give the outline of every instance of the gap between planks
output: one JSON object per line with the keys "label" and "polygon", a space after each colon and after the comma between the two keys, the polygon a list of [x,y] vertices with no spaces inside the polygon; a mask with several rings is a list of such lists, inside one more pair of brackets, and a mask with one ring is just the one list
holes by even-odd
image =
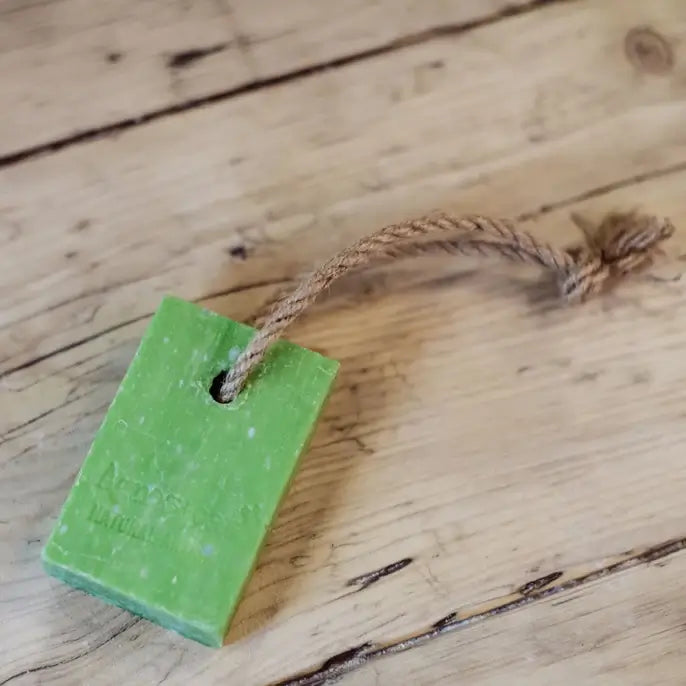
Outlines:
{"label": "gap between planks", "polygon": [[[237,86],[123,119],[106,125],[88,128],[46,143],[42,143],[0,156],[0,169],[59,151],[72,146],[87,143],[119,134],[127,130],[165,118],[222,102],[244,95],[311,77],[326,71],[342,68],[353,64],[446,37],[453,37],[555,4],[570,3],[578,0],[530,0],[522,5],[506,6],[489,15],[470,20],[433,27],[395,38],[387,42],[352,53],[274,75],[255,79]],[[216,51],[222,46],[213,46],[208,49],[208,55]],[[188,59],[190,54],[181,53],[183,58]]]}

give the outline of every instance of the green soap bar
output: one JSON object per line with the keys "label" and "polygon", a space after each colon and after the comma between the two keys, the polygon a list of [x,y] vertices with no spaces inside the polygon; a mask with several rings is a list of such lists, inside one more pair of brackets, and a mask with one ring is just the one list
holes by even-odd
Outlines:
{"label": "green soap bar", "polygon": [[338,370],[338,363],[285,341],[275,343],[236,401],[219,405],[208,393],[214,377],[230,366],[255,330],[175,298],[165,298],[157,311],[98,432],[42,554],[47,572],[74,586],[209,646],[220,646],[275,513],[307,444]]}

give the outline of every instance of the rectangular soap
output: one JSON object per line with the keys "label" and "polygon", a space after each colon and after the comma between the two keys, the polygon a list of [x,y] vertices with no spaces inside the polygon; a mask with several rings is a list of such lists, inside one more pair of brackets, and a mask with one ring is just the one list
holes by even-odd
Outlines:
{"label": "rectangular soap", "polygon": [[215,376],[230,367],[255,330],[178,299],[165,297],[152,320],[89,451],[42,554],[45,571],[74,586],[204,644],[220,647],[271,522],[306,446],[339,368],[337,362],[282,340],[274,345],[237,399],[228,405],[216,402],[208,392]]}

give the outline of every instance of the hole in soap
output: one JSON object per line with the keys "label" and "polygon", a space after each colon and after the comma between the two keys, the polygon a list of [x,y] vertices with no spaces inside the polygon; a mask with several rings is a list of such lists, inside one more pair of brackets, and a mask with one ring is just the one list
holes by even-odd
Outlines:
{"label": "hole in soap", "polygon": [[221,404],[227,404],[220,399],[220,390],[223,382],[227,375],[227,371],[223,370],[218,373],[213,380],[210,389],[210,394],[215,401]]}

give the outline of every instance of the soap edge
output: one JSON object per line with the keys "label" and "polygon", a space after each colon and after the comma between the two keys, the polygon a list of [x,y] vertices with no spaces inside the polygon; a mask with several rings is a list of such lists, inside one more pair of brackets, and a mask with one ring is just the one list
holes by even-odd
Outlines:
{"label": "soap edge", "polygon": [[75,493],[76,488],[80,481],[82,474],[101,433],[121,389],[133,372],[138,356],[149,336],[155,321],[161,313],[165,302],[171,300],[181,302],[189,302],[175,296],[163,295],[155,311],[146,326],[145,330],[141,336],[136,350],[128,364],[126,371],[120,380],[116,390],[109,403],[102,417],[101,423],[92,438],[87,452],[82,461],[75,477],[58,512],[57,518],[41,552],[41,558],[43,559],[47,550],[55,545],[55,539],[62,515]]}
{"label": "soap edge", "polygon": [[[253,334],[257,333],[258,329],[250,325],[219,313],[195,302],[169,294],[164,294],[157,311],[160,310],[165,302],[172,302],[185,308],[198,310],[210,316],[232,323]],[[334,380],[338,373],[340,365],[340,361],[323,354],[306,346],[295,343],[285,338],[281,338],[273,343],[270,347],[279,347],[283,346],[303,350],[319,358],[336,365]]]}
{"label": "soap edge", "polygon": [[333,391],[340,368],[340,361],[320,356],[333,363],[328,391],[322,398],[309,433],[302,443],[298,458],[293,467],[290,477],[285,484],[275,507],[269,524],[263,533],[253,555],[249,571],[244,578],[243,583],[235,597],[232,605],[229,609],[228,616],[222,631],[222,645],[226,644],[226,638],[238,609],[244,597],[245,592],[250,581],[253,577],[268,538],[278,518],[279,514],[299,470],[302,461],[309,452],[312,440],[315,434],[323,411]]}
{"label": "soap edge", "polygon": [[[219,649],[225,645],[227,635],[252,577],[258,564],[259,559],[302,462],[309,450],[322,413],[333,391],[340,369],[340,362],[330,358],[324,358],[332,363],[328,391],[321,399],[309,434],[303,442],[289,479],[284,485],[268,527],[264,531],[252,557],[250,570],[244,577],[243,583],[234,597],[225,621],[218,635],[207,631],[185,619],[185,625],[198,630],[198,635],[189,635],[171,626],[166,626],[135,609],[135,602],[121,590],[111,587],[106,587],[96,578],[49,559],[49,549],[54,544],[53,539],[57,529],[57,523],[41,553],[41,561],[44,571],[50,576],[97,599],[111,606],[118,607],[136,616],[141,617],[166,631],[173,631],[181,636],[211,648]],[[169,625],[179,620],[162,607],[156,607],[156,612],[169,619]],[[121,600],[117,601],[100,592],[93,592],[94,587],[117,595]],[[76,480],[63,506],[63,510],[75,486]],[[199,638],[201,634],[205,640]],[[86,462],[87,456],[82,465]]]}
{"label": "soap edge", "polygon": [[[163,312],[165,304],[175,304],[190,310],[198,310],[255,333],[255,328],[215,312],[193,302],[173,295],[163,295],[144,332],[112,399],[103,415],[100,426],[93,436],[90,446],[62,504],[55,522],[40,555],[43,568],[48,575],[66,584],[79,589],[105,603],[125,609],[135,615],[149,619],[127,605],[125,594],[120,590],[107,587],[108,590],[124,598],[120,603],[112,601],[107,596],[90,592],[83,580],[92,586],[106,589],[100,582],[86,574],[79,573],[69,567],[50,559],[51,549],[59,545],[56,540],[62,515],[74,495],[81,476],[101,433],[118,395],[119,391],[133,372],[138,355],[150,336],[155,321]],[[264,532],[253,556],[250,570],[235,597],[222,630],[219,641],[201,641],[192,636],[187,636],[171,627],[163,627],[204,645],[216,648],[222,647],[236,612],[243,598],[247,585],[253,575],[263,549],[298,470],[302,460],[308,452],[322,412],[330,397],[338,377],[341,365],[340,361],[298,344],[282,339],[273,345],[302,350],[316,357],[326,364],[326,373],[330,376],[328,392],[322,397],[313,422],[311,432],[303,442],[298,459],[276,505],[269,525]],[[174,621],[174,616],[160,607],[159,612]],[[156,620],[148,620],[155,624],[160,625]],[[56,574],[54,570],[60,570],[61,574]],[[186,622],[189,627],[194,625],[190,622]]]}
{"label": "soap edge", "polygon": [[[132,599],[120,590],[104,586],[98,579],[87,574],[81,573],[47,558],[44,548],[41,557],[41,562],[46,573],[60,582],[78,590],[100,602],[122,609],[135,616],[142,618],[165,631],[171,631],[185,638],[210,648],[221,648],[226,631],[213,632],[203,625],[196,624],[187,620],[182,620],[186,626],[194,631],[193,635],[171,625],[180,622],[179,618],[173,615],[161,607],[155,607],[155,611],[169,622],[168,626],[136,609],[137,605]],[[117,596],[117,600],[104,594],[108,591]]]}

